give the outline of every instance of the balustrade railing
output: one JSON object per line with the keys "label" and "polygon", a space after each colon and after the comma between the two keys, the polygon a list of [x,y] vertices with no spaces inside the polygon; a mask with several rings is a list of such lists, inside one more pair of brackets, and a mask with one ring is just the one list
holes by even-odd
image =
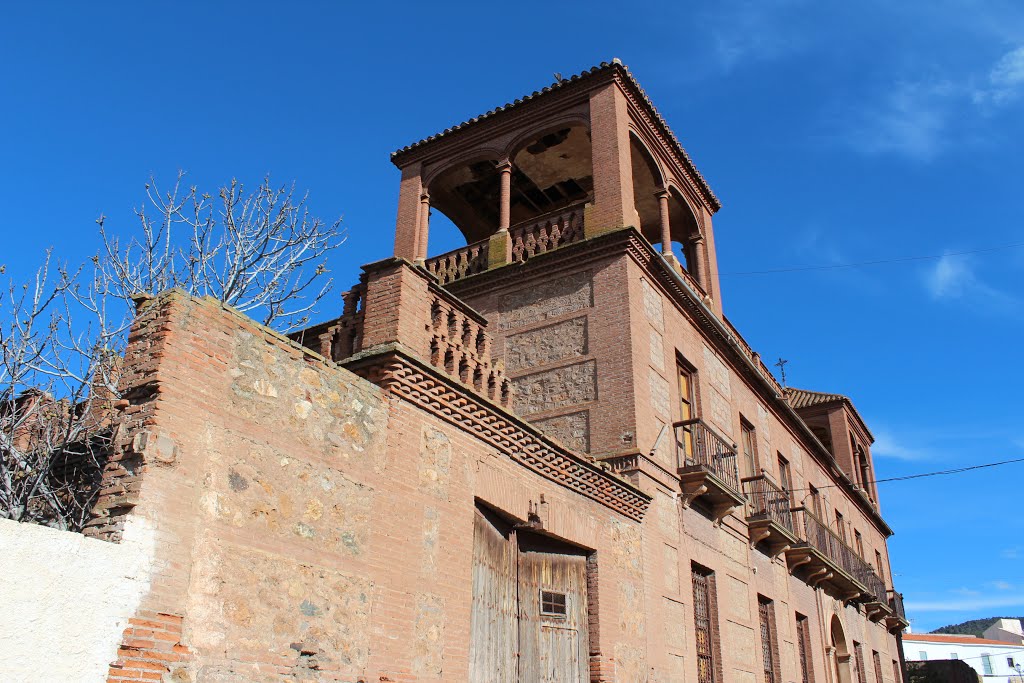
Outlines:
{"label": "balustrade railing", "polygon": [[495,402],[507,406],[511,401],[511,384],[500,368],[494,366],[491,356],[491,338],[486,332],[486,322],[460,302],[439,288],[433,286],[431,301],[431,333],[429,353],[430,363]]}
{"label": "balustrade railing", "polygon": [[489,239],[485,239],[446,253],[427,259],[424,264],[427,270],[438,278],[439,283],[443,285],[470,275],[486,271],[488,267]]}
{"label": "balustrade railing", "polygon": [[794,517],[798,522],[798,534],[812,547],[816,549],[829,559],[833,564],[859,583],[864,580],[866,563],[833,531],[810,511],[805,508],[795,508]]}
{"label": "balustrade railing", "polygon": [[524,262],[535,256],[583,239],[584,204],[580,204],[510,227],[509,232],[511,242],[512,262],[517,263]]}
{"label": "balustrade railing", "polygon": [[736,449],[698,418],[674,423],[678,467],[699,465],[713,473],[737,493],[741,492],[737,466]]}
{"label": "balustrade railing", "polygon": [[744,493],[748,496],[750,517],[765,517],[793,533],[795,532],[791,502],[789,494],[769,480],[764,474],[753,477],[742,479]]}

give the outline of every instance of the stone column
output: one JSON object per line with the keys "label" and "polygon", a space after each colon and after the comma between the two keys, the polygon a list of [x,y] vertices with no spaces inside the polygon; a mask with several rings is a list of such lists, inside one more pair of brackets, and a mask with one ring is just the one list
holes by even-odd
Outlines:
{"label": "stone column", "polygon": [[698,234],[691,239],[691,253],[693,261],[693,275],[705,293],[710,295],[711,291],[708,284],[705,264],[706,260],[705,245],[703,235]]}
{"label": "stone column", "polygon": [[418,238],[416,262],[423,263],[427,256],[429,229],[430,201],[429,193],[423,192],[420,197],[420,209],[418,231]]}
{"label": "stone column", "polygon": [[490,237],[488,247],[488,268],[495,267],[511,262],[512,256],[512,244],[509,232],[511,204],[511,182],[512,166],[509,159],[502,159],[497,166],[500,176],[499,226],[496,233]]}
{"label": "stone column", "polygon": [[661,190],[655,194],[659,202],[660,216],[660,227],[661,235],[662,255],[667,258],[672,257],[671,234],[669,203],[669,194],[667,190]]}
{"label": "stone column", "polygon": [[510,226],[511,179],[512,166],[510,160],[504,160],[498,165],[498,170],[500,174],[500,196],[499,219],[499,231],[507,231]]}

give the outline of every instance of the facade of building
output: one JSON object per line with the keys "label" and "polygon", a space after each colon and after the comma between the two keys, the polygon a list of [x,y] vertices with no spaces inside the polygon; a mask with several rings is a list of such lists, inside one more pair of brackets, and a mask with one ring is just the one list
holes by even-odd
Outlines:
{"label": "facade of building", "polygon": [[938,634],[905,634],[903,638],[906,661],[911,662],[932,662],[942,660],[961,660],[967,664],[987,683],[1020,683],[1024,678],[1024,645],[1019,641],[1015,643],[984,637],[980,638],[973,636]]}
{"label": "facade of building", "polygon": [[[723,313],[712,219],[720,203],[628,70],[613,61],[394,153],[401,176],[394,258],[364,266],[360,281],[344,295],[337,318],[286,339],[213,302],[168,294],[141,305],[128,350],[118,443],[88,535],[144,548],[150,579],[124,634],[109,680],[138,680],[142,673],[175,681],[688,681],[708,683],[901,683],[899,633],[907,624],[892,578],[870,453],[871,433],[846,396],[782,388]],[[442,255],[429,254],[430,211],[445,213],[466,236],[467,246]]]}

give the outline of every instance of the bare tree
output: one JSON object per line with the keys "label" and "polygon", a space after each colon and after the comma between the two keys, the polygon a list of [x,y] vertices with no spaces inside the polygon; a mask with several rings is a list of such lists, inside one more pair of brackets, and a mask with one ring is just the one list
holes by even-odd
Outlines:
{"label": "bare tree", "polygon": [[209,295],[284,331],[305,325],[318,302],[329,292],[332,282],[327,276],[326,255],[344,241],[339,220],[328,224],[308,214],[305,197],[296,200],[293,187],[273,188],[268,177],[250,194],[236,180],[219,190],[217,200],[191,186],[183,190],[181,173],[172,191],[161,195],[152,181],[146,187],[149,206],[137,210],[139,233],[123,241],[106,230],[104,217],[99,218],[102,251],[83,267],[71,268],[54,260],[50,251],[32,281],[18,285],[12,283],[0,298],[0,517],[80,531],[88,520],[117,425],[118,379],[136,296],[180,288],[193,296]]}
{"label": "bare tree", "polygon": [[113,429],[112,416],[125,331],[130,321],[122,306],[119,315],[110,315],[98,280],[82,283],[83,268],[72,270],[54,262],[49,252],[32,281],[19,286],[11,283],[0,302],[0,517],[78,530],[87,522]]}
{"label": "bare tree", "polygon": [[268,175],[253,192],[246,192],[242,184],[235,180],[219,190],[217,200],[193,186],[183,187],[184,173],[180,173],[172,190],[162,194],[152,181],[146,187],[149,206],[137,211],[140,233],[125,244],[105,231],[103,216],[98,220],[105,249],[100,268],[115,293],[126,301],[140,294],[179,288],[194,296],[211,296],[269,325],[288,331],[307,325],[310,313],[331,288],[332,280],[326,274],[326,255],[344,241],[339,219],[329,224],[311,215],[306,207],[307,196],[296,197],[293,186],[274,187]]}

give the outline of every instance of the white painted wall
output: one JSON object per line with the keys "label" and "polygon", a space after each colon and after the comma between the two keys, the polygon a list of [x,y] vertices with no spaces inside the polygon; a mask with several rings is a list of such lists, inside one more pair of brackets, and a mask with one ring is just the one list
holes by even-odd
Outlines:
{"label": "white painted wall", "polygon": [[109,664],[115,660],[123,632],[149,586],[154,536],[143,520],[129,518],[122,543],[116,544],[86,538],[79,534],[0,519],[0,680],[12,683],[51,683],[57,681],[105,682]]}
{"label": "white painted wall", "polygon": [[[1009,643],[1001,644],[988,643],[968,644],[961,642],[928,642],[914,641],[912,635],[906,635],[903,640],[905,657],[907,661],[959,659],[971,666],[983,679],[985,683],[1024,683],[1024,673],[1019,673],[1009,664],[1008,659],[1012,659],[1015,665],[1020,664],[1024,672],[1024,646]],[[984,669],[983,658],[987,654],[992,667],[992,674],[987,676]],[[921,657],[924,652],[927,657]]]}

